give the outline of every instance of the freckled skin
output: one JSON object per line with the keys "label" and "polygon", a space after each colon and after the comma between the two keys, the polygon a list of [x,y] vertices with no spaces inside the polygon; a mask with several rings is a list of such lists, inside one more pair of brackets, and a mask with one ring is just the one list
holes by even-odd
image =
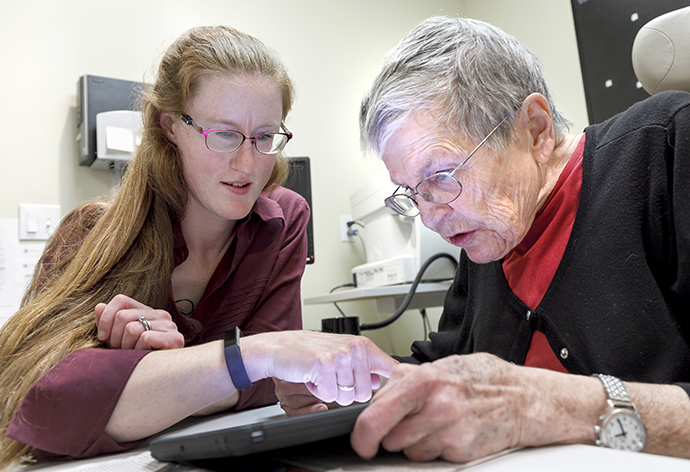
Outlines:
{"label": "freckled skin", "polygon": [[[184,178],[188,184],[190,197],[186,214],[198,215],[203,222],[216,221],[220,224],[241,219],[248,214],[270,177],[276,156],[260,154],[247,139],[235,152],[219,153],[206,148],[204,136],[176,116],[169,127],[168,138],[178,146],[182,157]],[[202,77],[194,95],[186,105],[185,113],[192,117],[195,124],[207,129],[229,129],[241,132],[246,136],[253,136],[260,132],[279,131],[282,117],[282,102],[279,88],[268,80],[250,76],[226,75]],[[230,184],[248,185],[245,191],[229,188]]]}

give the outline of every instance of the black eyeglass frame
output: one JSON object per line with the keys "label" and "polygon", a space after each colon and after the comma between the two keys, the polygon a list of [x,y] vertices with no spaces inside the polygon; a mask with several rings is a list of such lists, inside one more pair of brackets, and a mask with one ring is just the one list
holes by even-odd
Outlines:
{"label": "black eyeglass frame", "polygon": [[[237,151],[246,140],[250,140],[254,148],[260,153],[266,155],[274,155],[281,152],[294,135],[281,123],[281,128],[284,132],[279,132],[259,133],[253,136],[249,137],[236,130],[226,129],[208,129],[198,126],[190,116],[186,114],[182,114],[180,118],[182,122],[190,126],[205,137],[205,146],[211,151],[221,153]],[[208,136],[214,132],[231,132],[243,137],[242,141],[234,149],[221,151],[213,149],[208,145]],[[274,152],[264,152],[259,149],[256,140],[260,137],[269,135],[273,136],[278,135],[284,136],[286,139],[284,143]]]}

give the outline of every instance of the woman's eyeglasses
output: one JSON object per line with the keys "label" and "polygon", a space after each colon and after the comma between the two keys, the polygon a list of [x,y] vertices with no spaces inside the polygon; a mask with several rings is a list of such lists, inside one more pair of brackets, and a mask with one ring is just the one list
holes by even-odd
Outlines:
{"label": "woman's eyeglasses", "polygon": [[245,140],[250,140],[256,150],[260,153],[270,155],[276,154],[283,150],[288,142],[294,135],[281,123],[282,132],[272,132],[262,133],[249,137],[238,131],[231,130],[211,129],[205,129],[195,124],[189,115],[182,114],[180,118],[186,124],[193,127],[197,131],[205,137],[206,147],[211,151],[224,153],[236,151],[243,144]]}

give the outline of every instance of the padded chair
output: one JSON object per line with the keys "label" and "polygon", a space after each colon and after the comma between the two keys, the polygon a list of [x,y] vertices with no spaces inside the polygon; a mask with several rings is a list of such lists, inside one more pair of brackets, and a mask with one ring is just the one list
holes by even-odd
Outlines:
{"label": "padded chair", "polygon": [[635,73],[644,88],[649,94],[653,94],[668,90],[682,90],[690,92],[690,6],[661,15],[650,21],[641,28],[635,38],[632,50],[632,62]]}

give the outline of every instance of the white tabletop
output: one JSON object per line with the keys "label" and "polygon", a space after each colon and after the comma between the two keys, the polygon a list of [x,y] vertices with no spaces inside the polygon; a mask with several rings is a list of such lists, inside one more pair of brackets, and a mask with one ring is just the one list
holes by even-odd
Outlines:
{"label": "white tabletop", "polygon": [[335,457],[306,457],[288,462],[307,470],[338,472],[452,472],[468,470],[475,472],[608,472],[616,471],[635,472],[690,472],[690,460],[681,459],[642,453],[625,452],[587,445],[562,445],[536,448],[526,448],[502,453],[466,464],[455,464],[440,460],[429,462],[410,462],[402,454],[378,456],[372,461],[361,460],[348,453],[339,454]]}
{"label": "white tabletop", "polygon": [[[422,463],[409,461],[400,456],[377,461],[350,460],[335,464],[331,461],[307,458],[294,464],[315,471],[350,472],[407,472],[414,471],[453,472],[465,470],[476,472],[607,472],[615,471],[636,472],[690,472],[690,460],[681,459],[642,453],[623,452],[593,446],[579,445],[565,445],[536,448],[528,448],[463,465],[440,461]],[[157,462],[146,450],[136,450],[131,452],[89,459],[19,468],[16,471],[64,472],[194,472],[200,469]]]}
{"label": "white tabletop", "polygon": [[[401,454],[390,454],[378,456],[372,461],[361,460],[351,450],[325,451],[316,451],[308,457],[287,458],[292,465],[315,471],[352,472],[378,471],[393,472],[427,471],[440,472],[454,472],[468,469],[474,472],[607,472],[614,471],[637,472],[690,472],[690,460],[680,459],[643,453],[624,452],[594,446],[580,445],[563,445],[537,448],[527,448],[505,453],[464,465],[440,461],[422,463],[409,461]],[[41,471],[46,472],[70,471],[75,472],[195,472],[201,469],[156,461],[144,447],[129,452],[81,460],[56,462],[16,468],[15,472]],[[277,404],[263,408],[235,414],[237,418],[252,422],[258,417],[270,417],[281,413]]]}

